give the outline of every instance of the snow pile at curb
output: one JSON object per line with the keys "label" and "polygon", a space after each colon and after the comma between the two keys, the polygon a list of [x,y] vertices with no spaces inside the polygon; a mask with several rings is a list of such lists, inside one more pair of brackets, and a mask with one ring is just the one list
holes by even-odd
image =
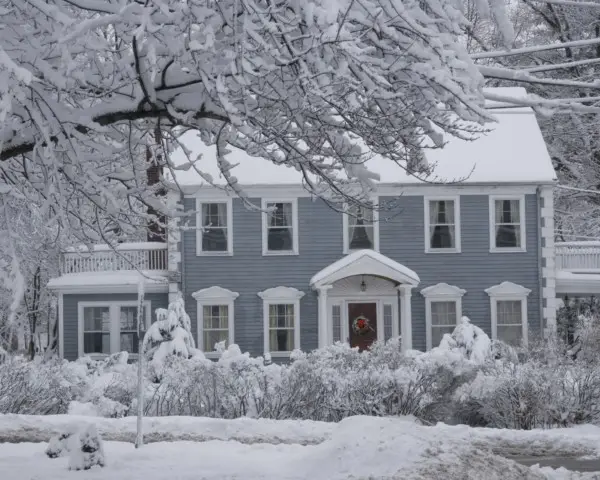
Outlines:
{"label": "snow pile at curb", "polygon": [[[513,480],[523,479],[540,480],[547,478],[543,473],[535,473],[528,468],[473,447],[459,437],[455,439],[450,435],[439,435],[443,430],[418,425],[410,418],[382,418],[361,416],[348,418],[332,426],[322,443],[309,445],[260,443],[251,444],[221,440],[201,443],[184,441],[152,443],[137,450],[129,443],[105,442],[107,466],[103,469],[94,468],[86,473],[85,479],[126,478],[130,480],[155,480],[167,478],[186,480],[260,479],[267,480],[348,480],[352,479],[421,480],[440,478],[455,480],[474,478]],[[44,454],[45,444],[22,443],[18,444],[0,444],[0,460],[3,476],[10,479],[39,478],[46,480],[62,480],[66,476],[67,458],[48,459]],[[252,427],[256,432],[262,428],[264,432],[277,425],[280,437],[291,426],[290,422],[270,422],[257,426],[264,422],[251,421],[244,427]],[[245,426],[239,421],[224,422],[239,427]],[[317,433],[319,427],[313,429],[309,427],[303,433]],[[224,429],[221,434],[233,433]],[[98,425],[106,425],[103,419]]]}
{"label": "snow pile at curb", "polygon": [[486,428],[474,428],[463,425],[454,426],[438,423],[435,427],[441,436],[448,436],[462,442],[470,442],[477,447],[491,449],[495,454],[518,456],[581,456],[600,457],[600,427],[592,425],[582,425],[568,428],[523,430],[517,430]]}
{"label": "snow pile at curb", "polygon": [[[184,440],[200,442],[215,440],[232,440],[243,443],[299,444],[303,445],[320,443],[331,436],[336,424],[323,422],[283,420],[254,419],[244,418],[229,420],[200,417],[174,417],[152,417],[144,419],[144,436],[146,442],[154,442]],[[134,442],[136,431],[136,417],[128,417],[113,419],[72,415],[60,415],[38,416],[30,415],[0,414],[0,442],[47,442],[52,437],[70,428],[78,428],[93,423],[103,439],[111,441]]]}

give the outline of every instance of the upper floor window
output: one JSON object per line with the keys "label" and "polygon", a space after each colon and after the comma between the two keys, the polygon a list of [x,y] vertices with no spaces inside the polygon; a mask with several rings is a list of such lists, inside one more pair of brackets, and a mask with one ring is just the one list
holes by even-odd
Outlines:
{"label": "upper floor window", "polygon": [[293,255],[298,254],[298,233],[297,200],[292,200],[283,201],[277,200],[267,200],[263,199],[262,203],[263,215],[263,255]]}
{"label": "upper floor window", "polygon": [[460,252],[460,222],[459,197],[449,199],[425,198],[425,246],[426,252]]}
{"label": "upper floor window", "polygon": [[198,201],[197,210],[197,223],[199,227],[197,235],[197,255],[224,255],[232,253],[232,204],[230,199],[226,201]]}
{"label": "upper floor window", "polygon": [[490,242],[492,251],[525,251],[525,208],[523,195],[515,197],[490,197]]}
{"label": "upper floor window", "polygon": [[348,253],[356,250],[366,249],[379,250],[379,237],[376,206],[374,200],[365,204],[359,204],[349,205],[344,216],[344,253]]}

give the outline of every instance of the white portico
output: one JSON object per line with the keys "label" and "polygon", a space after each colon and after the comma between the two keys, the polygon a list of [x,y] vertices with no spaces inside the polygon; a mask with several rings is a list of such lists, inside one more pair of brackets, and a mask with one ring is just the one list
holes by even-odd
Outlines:
{"label": "white portico", "polygon": [[[313,276],[309,285],[319,294],[318,325],[319,347],[339,341],[344,341],[360,348],[366,348],[373,341],[392,337],[401,336],[403,350],[412,349],[411,306],[412,289],[420,283],[418,275],[410,269],[373,250],[360,250],[346,256],[328,266]],[[361,324],[366,321],[368,328],[363,336],[357,326],[357,318]]]}

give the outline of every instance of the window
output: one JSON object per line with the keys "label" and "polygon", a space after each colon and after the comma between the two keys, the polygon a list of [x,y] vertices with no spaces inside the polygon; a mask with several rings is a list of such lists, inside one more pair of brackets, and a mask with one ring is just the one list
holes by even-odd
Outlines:
{"label": "window", "polygon": [[111,354],[110,340],[111,324],[109,307],[85,307],[83,310],[84,325],[83,326],[83,338],[84,348],[83,352],[86,354]]}
{"label": "window", "polygon": [[343,224],[344,232],[344,253],[364,249],[371,249],[377,251],[379,250],[379,243],[378,220],[376,201],[372,201],[367,205],[351,205],[347,206]]}
{"label": "window", "polygon": [[457,325],[462,315],[462,298],[467,291],[456,286],[443,283],[438,284],[424,288],[420,293],[425,297],[426,303],[426,347],[428,350],[439,345],[445,333],[451,334]]}
{"label": "window", "polygon": [[431,301],[431,329],[432,347],[439,346],[444,334],[452,334],[457,325],[457,314],[456,301]]}
{"label": "window", "polygon": [[523,195],[518,197],[490,197],[490,242],[492,251],[525,251],[525,223],[524,225],[525,213],[524,206],[525,204]]}
{"label": "window", "polygon": [[294,288],[282,286],[268,289],[257,294],[263,299],[264,331],[264,352],[274,356],[288,356],[295,349],[300,348],[300,300],[305,293]]}
{"label": "window", "polygon": [[228,305],[203,305],[203,334],[202,351],[209,352],[214,350],[217,343],[224,342],[227,347],[228,346],[229,334],[229,318]]}
{"label": "window", "polygon": [[269,341],[268,352],[291,352],[294,348],[294,321],[295,317],[294,310],[294,304],[269,304],[269,333],[268,337]]}
{"label": "window", "polygon": [[527,298],[531,290],[511,282],[505,282],[489,288],[485,290],[490,297],[491,309],[492,339],[503,341],[514,346],[527,345],[528,335],[527,306]]}
{"label": "window", "polygon": [[523,337],[522,304],[522,300],[499,300],[496,302],[497,316],[497,338],[511,345],[519,346]]}
{"label": "window", "polygon": [[231,200],[218,202],[204,202],[198,201],[197,208],[197,225],[199,226],[197,234],[197,255],[232,255],[232,204]]}
{"label": "window", "polygon": [[298,232],[297,203],[296,199],[287,201],[273,200],[263,200],[262,204],[263,214],[263,255],[291,255],[298,254]]}
{"label": "window", "polygon": [[224,341],[226,347],[234,343],[234,302],[240,294],[218,286],[214,286],[192,293],[192,297],[196,298],[197,304],[198,334],[198,345],[208,357],[219,355],[215,347],[217,343]]}
{"label": "window", "polygon": [[[120,309],[120,321],[119,325],[120,329],[120,351],[126,351],[132,353],[139,353],[139,342],[137,330],[137,313],[138,309],[137,306],[122,306]],[[145,315],[145,312],[142,312],[142,319]]]}
{"label": "window", "polygon": [[442,199],[425,197],[425,248],[426,252],[460,252],[460,206],[459,196],[451,199],[446,198]]}
{"label": "window", "polygon": [[[88,355],[96,356],[101,355],[108,355],[122,351],[126,351],[131,354],[138,354],[137,315],[137,300],[128,302],[79,302],[78,306],[79,328],[79,356]],[[142,314],[145,324],[145,330],[150,325],[151,305],[149,301],[145,301]]]}

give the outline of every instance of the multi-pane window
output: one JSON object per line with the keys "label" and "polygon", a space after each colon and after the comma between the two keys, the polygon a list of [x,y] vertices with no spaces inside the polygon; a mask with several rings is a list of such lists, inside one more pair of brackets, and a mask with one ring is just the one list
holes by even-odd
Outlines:
{"label": "multi-pane window", "polygon": [[295,348],[294,341],[295,323],[294,304],[269,304],[268,325],[269,352],[290,352]]}
{"label": "multi-pane window", "polygon": [[266,248],[267,252],[292,252],[295,250],[294,239],[295,235],[294,228],[294,210],[292,202],[266,202],[267,215],[266,220]]}
{"label": "multi-pane window", "polygon": [[431,301],[431,339],[432,347],[438,347],[445,333],[451,334],[457,326],[457,303],[454,301]]}
{"label": "multi-pane window", "polygon": [[348,229],[347,233],[348,243],[348,250],[375,249],[375,233],[374,210],[372,205],[353,205],[348,208],[347,214],[348,222]]}
{"label": "multi-pane window", "polygon": [[501,249],[504,248],[522,248],[522,228],[521,207],[519,199],[496,199],[494,202],[494,228],[493,235],[495,248]]}
{"label": "multi-pane window", "polygon": [[497,338],[502,341],[515,346],[521,346],[523,334],[522,300],[497,300],[496,306],[497,324]]}
{"label": "multi-pane window", "polygon": [[110,308],[106,305],[101,307],[85,307],[83,310],[83,354],[111,354],[111,321]]}
{"label": "multi-pane window", "polygon": [[215,351],[215,345],[220,342],[224,341],[227,345],[229,338],[229,305],[203,305],[203,352],[210,352]]}
{"label": "multi-pane window", "polygon": [[455,200],[429,200],[429,248],[433,250],[438,249],[453,249],[457,248],[457,235],[455,211]]}
{"label": "multi-pane window", "polygon": [[201,236],[200,249],[201,252],[229,252],[228,229],[228,204],[224,202],[216,203],[202,203],[200,213],[200,238]]}
{"label": "multi-pane window", "polygon": [[[112,303],[108,302],[80,302],[79,307],[79,322],[80,334],[79,355],[95,355],[111,354],[122,351],[134,354],[138,354],[139,342],[137,323],[138,319],[138,311],[137,302]],[[150,317],[150,302],[146,302],[142,311],[143,331],[148,328]]]}
{"label": "multi-pane window", "polygon": [[[126,351],[130,353],[138,353],[139,349],[139,340],[137,330],[137,316],[138,308],[134,306],[122,306],[120,309],[120,320],[119,324],[120,332],[120,351]],[[142,316],[143,319],[145,315],[143,311]]]}

